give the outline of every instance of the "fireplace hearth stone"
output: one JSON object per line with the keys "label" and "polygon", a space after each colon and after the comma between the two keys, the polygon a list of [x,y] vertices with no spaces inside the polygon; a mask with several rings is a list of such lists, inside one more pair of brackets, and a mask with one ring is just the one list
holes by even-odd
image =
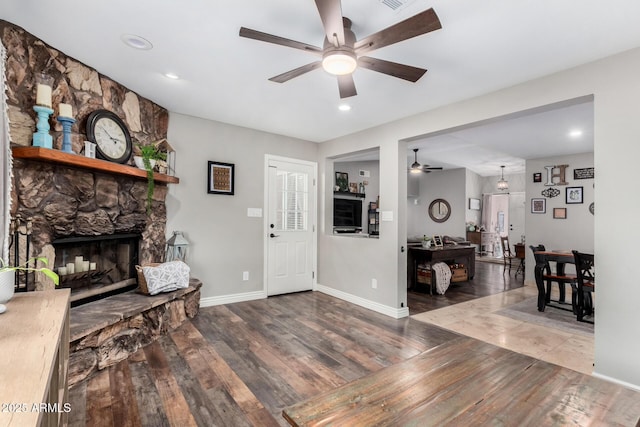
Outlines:
{"label": "fireplace hearth stone", "polygon": [[152,296],[148,296],[132,291],[120,294],[72,308],[70,315],[70,344],[69,385],[71,386],[88,378],[98,371],[126,359],[138,350],[178,327],[187,319],[195,317],[199,311],[201,281],[192,277],[188,288]]}

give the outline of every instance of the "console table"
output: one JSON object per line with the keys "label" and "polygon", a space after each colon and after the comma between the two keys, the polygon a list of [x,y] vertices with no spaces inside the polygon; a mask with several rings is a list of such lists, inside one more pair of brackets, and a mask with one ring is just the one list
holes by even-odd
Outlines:
{"label": "console table", "polygon": [[451,261],[463,263],[468,269],[469,280],[473,279],[475,272],[475,248],[471,246],[465,246],[456,245],[452,246],[446,246],[439,248],[425,248],[421,246],[409,247],[408,254],[408,265],[410,273],[408,279],[409,283],[409,287],[413,288],[417,282],[417,266],[421,263],[432,264],[436,262],[440,262]]}
{"label": "console table", "polygon": [[66,425],[66,419],[69,412],[67,376],[69,352],[69,311],[70,289],[17,293],[6,305],[8,310],[0,316],[0,345],[3,350],[0,359],[0,376],[2,383],[0,390],[0,403],[3,405],[0,412],[0,426],[51,426]]}

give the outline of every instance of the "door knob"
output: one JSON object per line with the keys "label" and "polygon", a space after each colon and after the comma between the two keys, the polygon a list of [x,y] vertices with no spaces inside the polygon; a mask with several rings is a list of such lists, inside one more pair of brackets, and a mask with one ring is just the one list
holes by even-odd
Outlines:
{"label": "door knob", "polygon": [[272,238],[278,237],[280,236],[273,233],[271,233],[270,236]]}

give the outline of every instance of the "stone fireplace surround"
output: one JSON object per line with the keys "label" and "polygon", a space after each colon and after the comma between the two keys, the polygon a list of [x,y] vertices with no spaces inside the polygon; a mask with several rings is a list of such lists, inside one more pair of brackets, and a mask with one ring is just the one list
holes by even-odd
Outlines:
{"label": "stone fireplace surround", "polygon": [[[52,242],[57,239],[124,234],[140,234],[139,262],[143,264],[163,260],[165,238],[167,182],[178,181],[156,180],[151,212],[147,216],[145,208],[147,182],[143,170],[112,164],[120,172],[112,173],[106,168],[91,168],[86,165],[101,161],[84,158],[81,152],[86,138],[84,129],[87,117],[93,110],[106,109],[115,113],[126,123],[133,139],[143,144],[167,138],[168,111],[40,40],[23,29],[0,19],[0,38],[6,49],[6,78],[8,111],[12,148],[14,152],[11,215],[32,219],[32,255],[44,256],[50,260],[49,266],[58,267],[62,260],[56,260]],[[201,282],[192,277],[189,288],[152,297],[144,296],[133,291],[73,308],[70,315],[71,333],[69,374],[71,384],[81,381],[100,369],[118,362],[196,314],[199,308]],[[55,110],[61,102],[71,104],[76,121],[71,128],[71,138],[74,155],[67,155],[73,160],[58,162],[51,159],[16,155],[19,149],[29,149],[37,117],[32,108],[35,102],[35,73],[45,72],[53,77],[53,106]],[[62,126],[52,117],[50,123],[54,144],[51,157],[57,157],[62,144]],[[36,289],[52,289],[54,284],[36,273]]]}

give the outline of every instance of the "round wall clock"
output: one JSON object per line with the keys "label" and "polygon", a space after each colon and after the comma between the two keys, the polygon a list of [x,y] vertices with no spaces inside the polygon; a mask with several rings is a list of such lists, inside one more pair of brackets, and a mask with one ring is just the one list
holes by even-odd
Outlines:
{"label": "round wall clock", "polygon": [[88,139],[96,143],[96,153],[99,158],[118,163],[126,163],[130,156],[132,151],[132,141],[127,128],[123,121],[113,112],[106,110],[96,110],[89,115],[87,121],[86,130]]}
{"label": "round wall clock", "polygon": [[436,199],[429,204],[428,213],[431,219],[435,222],[441,223],[446,221],[449,217],[451,213],[451,209],[450,205],[446,200],[442,199]]}

